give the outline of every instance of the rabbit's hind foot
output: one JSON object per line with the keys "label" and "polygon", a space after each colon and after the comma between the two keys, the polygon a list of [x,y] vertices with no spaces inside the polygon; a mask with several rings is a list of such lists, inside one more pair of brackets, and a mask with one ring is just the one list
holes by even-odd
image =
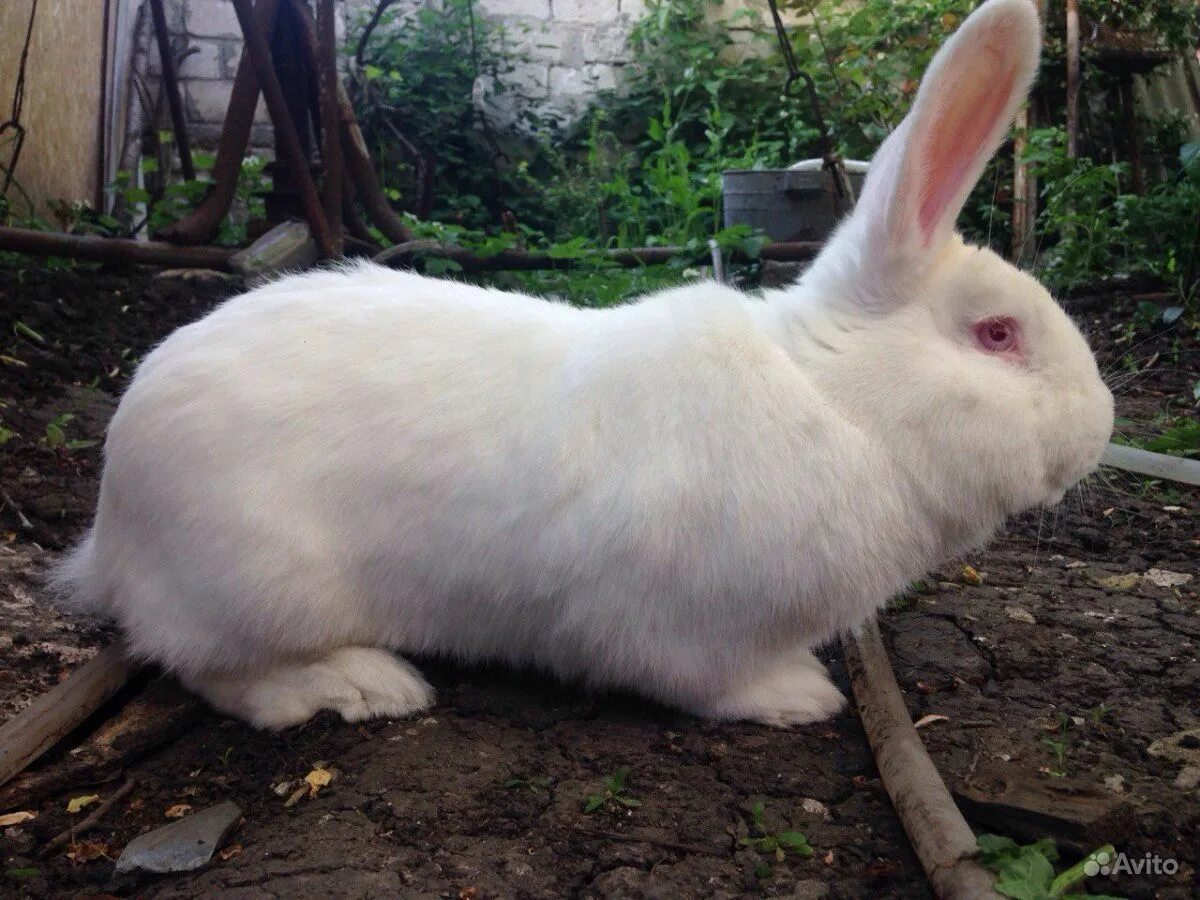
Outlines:
{"label": "rabbit's hind foot", "polygon": [[276,730],[305,722],[321,709],[336,710],[346,721],[354,722],[377,717],[399,717],[428,708],[433,703],[434,691],[415,668],[401,658],[381,649],[343,646],[312,662],[283,664],[265,671],[232,675],[184,677],[184,685],[204,697],[216,709],[241,718],[260,728]]}
{"label": "rabbit's hind foot", "polygon": [[706,718],[728,721],[753,721],[776,727],[806,724],[825,720],[840,712],[846,705],[846,698],[831,681],[825,668],[808,650],[798,652],[760,676],[714,701],[701,711]]}

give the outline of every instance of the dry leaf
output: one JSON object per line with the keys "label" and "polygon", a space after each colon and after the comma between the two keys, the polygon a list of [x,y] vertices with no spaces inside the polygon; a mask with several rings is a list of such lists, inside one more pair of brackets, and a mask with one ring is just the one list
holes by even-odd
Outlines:
{"label": "dry leaf", "polygon": [[105,843],[98,841],[85,841],[74,842],[66,855],[70,859],[77,864],[87,863],[108,856],[108,847]]}
{"label": "dry leaf", "polygon": [[76,814],[88,807],[98,802],[100,798],[98,794],[80,796],[70,799],[67,805],[67,811],[71,814]]}
{"label": "dry leaf", "polygon": [[919,729],[928,725],[941,721],[949,721],[949,717],[944,715],[936,714],[929,714],[916,721],[914,724],[914,728]]}
{"label": "dry leaf", "polygon": [[1095,580],[1100,587],[1114,590],[1131,590],[1138,586],[1142,577],[1135,573],[1129,573],[1127,574],[1106,576]]}
{"label": "dry leaf", "polygon": [[1014,606],[1005,607],[1005,613],[1010,620],[1032,625],[1037,625],[1035,617],[1028,611],[1020,607]]}
{"label": "dry leaf", "polygon": [[17,825],[36,818],[37,813],[30,811],[21,811],[3,815],[0,815],[0,827],[4,827]]}
{"label": "dry leaf", "polygon": [[242,844],[233,844],[218,852],[218,856],[220,860],[225,861],[241,855],[243,851]]}
{"label": "dry leaf", "polygon": [[289,808],[293,806],[297,803],[304,797],[309,795],[310,787],[306,784],[295,790],[288,798],[285,802],[284,807]]}
{"label": "dry leaf", "polygon": [[977,586],[982,584],[984,580],[983,576],[973,567],[969,565],[964,565],[961,574],[962,581],[970,585]]}
{"label": "dry leaf", "polygon": [[821,858],[823,863],[828,866],[833,864],[834,860],[834,853],[832,849],[825,854],[825,856]]}
{"label": "dry leaf", "polygon": [[305,777],[304,781],[309,787],[309,795],[314,796],[321,788],[330,784],[334,777],[333,772],[318,765]]}
{"label": "dry leaf", "polygon": [[181,818],[189,814],[192,810],[192,806],[185,804],[176,804],[167,808],[164,814],[166,818]]}

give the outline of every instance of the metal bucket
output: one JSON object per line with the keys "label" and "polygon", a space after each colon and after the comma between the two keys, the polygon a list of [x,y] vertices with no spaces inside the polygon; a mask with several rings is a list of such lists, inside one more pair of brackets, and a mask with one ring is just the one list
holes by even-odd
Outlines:
{"label": "metal bucket", "polygon": [[[807,161],[789,169],[753,170],[733,170],[722,173],[724,227],[745,224],[761,230],[774,242],[823,241],[849,209],[847,202],[839,200],[831,174],[818,161]],[[848,176],[856,197],[860,193],[865,179],[866,163],[847,162]]]}

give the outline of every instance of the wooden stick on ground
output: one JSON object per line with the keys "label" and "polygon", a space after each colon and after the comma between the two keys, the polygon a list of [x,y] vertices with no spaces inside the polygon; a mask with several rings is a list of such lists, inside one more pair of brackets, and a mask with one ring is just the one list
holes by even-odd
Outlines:
{"label": "wooden stick on ground", "polygon": [[904,703],[886,655],[877,625],[872,620],[856,635],[844,635],[842,643],[860,715],[884,785],[936,895],[944,900],[999,900],[994,877],[975,860],[978,852],[975,836],[958,809],[923,746]]}
{"label": "wooden stick on ground", "polygon": [[0,786],[7,782],[89,717],[92,713],[121,689],[139,668],[127,660],[122,643],[118,642],[105,648],[95,657],[71,673],[67,678],[0,727]]}
{"label": "wooden stick on ground", "polygon": [[48,855],[58,848],[74,840],[80,835],[96,827],[106,814],[119,802],[133,790],[137,783],[133,778],[127,781],[92,813],[84,819],[53,838],[41,849],[40,855],[44,857]]}

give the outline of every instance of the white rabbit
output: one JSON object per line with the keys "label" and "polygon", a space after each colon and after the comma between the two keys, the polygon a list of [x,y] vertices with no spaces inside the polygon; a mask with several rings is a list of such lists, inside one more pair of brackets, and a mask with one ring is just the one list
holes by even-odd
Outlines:
{"label": "white rabbit", "polygon": [[350,720],[411,713],[433,702],[430,685],[393,651],[532,665],[564,678],[634,690],[706,717],[785,725],[824,719],[845,702],[809,649],[862,622],[915,576],[992,534],[1011,513],[1055,501],[1097,463],[1112,426],[1112,402],[1082,335],[1041,286],[988,251],[963,245],[952,224],[1034,78],[1041,30],[1031,0],[987,0],[936,56],[909,116],[876,155],[860,204],[797,286],[758,299],[715,284],[692,284],[603,312],[363,265],[287,278],[246,294],[171,336],[145,360],[112,421],[95,527],[57,570],[57,584],[77,606],[112,616],[122,625],[132,654],[162,663],[217,707],[264,727],[291,726],[328,707]]}

